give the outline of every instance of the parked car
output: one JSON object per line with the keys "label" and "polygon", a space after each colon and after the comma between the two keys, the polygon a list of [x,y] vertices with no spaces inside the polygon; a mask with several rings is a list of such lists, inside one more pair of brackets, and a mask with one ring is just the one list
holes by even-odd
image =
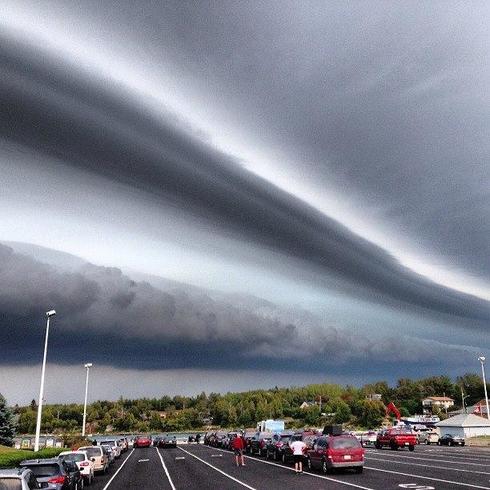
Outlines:
{"label": "parked car", "polygon": [[115,454],[111,446],[109,445],[103,444],[99,445],[101,446],[108,460],[110,466],[114,464],[115,462]]}
{"label": "parked car", "polygon": [[418,443],[421,444],[426,444],[428,445],[433,444],[437,444],[439,440],[439,436],[438,436],[437,432],[431,431],[423,431],[418,433],[417,438],[418,436]]}
{"label": "parked car", "polygon": [[128,449],[129,445],[128,443],[128,439],[126,437],[122,437],[117,439],[117,443],[121,449],[121,453],[125,453]]}
{"label": "parked car", "polygon": [[134,440],[133,447],[135,448],[150,447],[152,443],[151,438],[150,438],[146,436],[137,436]]}
{"label": "parked car", "polygon": [[83,479],[79,470],[76,464],[70,461],[63,461],[57,458],[45,459],[25,460],[20,463],[20,466],[31,470],[41,488],[49,490],[79,490],[83,489]]}
{"label": "parked car", "polygon": [[444,445],[451,446],[458,445],[463,446],[465,445],[465,441],[464,437],[454,435],[450,434],[444,434],[444,435],[440,437],[438,441],[438,445]]}
{"label": "parked car", "polygon": [[260,456],[266,455],[266,450],[267,444],[271,441],[273,434],[269,432],[257,432],[254,437],[250,441],[250,445],[249,454],[257,454]]}
{"label": "parked car", "polygon": [[375,431],[368,431],[361,434],[360,439],[361,445],[365,447],[366,446],[375,446],[377,439],[377,432]]}
{"label": "parked car", "polygon": [[320,469],[324,474],[331,473],[334,469],[344,468],[353,469],[358,473],[362,473],[364,464],[364,459],[365,451],[360,442],[355,436],[347,435],[341,435],[337,436],[322,436],[317,439],[312,449],[308,450],[306,456],[306,464],[309,469]]}
{"label": "parked car", "polygon": [[251,439],[255,436],[256,432],[255,430],[246,430],[244,434],[243,433],[243,437],[245,441],[245,452],[249,453],[250,451],[250,445]]}
{"label": "parked car", "polygon": [[223,444],[227,436],[227,432],[223,431],[217,431],[214,435],[213,439],[211,441],[211,445],[214,447],[223,447]]}
{"label": "parked car", "polygon": [[41,488],[35,476],[31,470],[24,468],[18,468],[14,469],[8,469],[0,470],[0,489],[13,490],[32,490]]}
{"label": "parked car", "polygon": [[379,431],[375,446],[378,450],[385,446],[390,447],[393,451],[403,447],[407,447],[410,451],[414,451],[417,440],[417,436],[410,429],[400,428],[392,428]]}
{"label": "parked car", "polygon": [[211,441],[214,437],[215,433],[215,431],[207,431],[204,436],[204,437],[203,441],[205,445],[211,445]]}
{"label": "parked car", "polygon": [[94,464],[94,471],[99,472],[106,473],[109,466],[109,462],[107,457],[102,447],[98,446],[83,446],[78,449],[78,451],[82,451],[86,452],[90,460],[93,460]]}
{"label": "parked car", "polygon": [[318,432],[311,430],[304,430],[302,431],[296,432],[290,435],[288,440],[284,441],[285,443],[278,448],[279,452],[278,457],[283,463],[287,463],[293,460],[293,452],[289,444],[299,440],[305,443],[307,449],[311,449],[314,443],[320,435]]}
{"label": "parked car", "polygon": [[277,461],[282,460],[282,456],[284,448],[288,446],[290,439],[293,434],[292,432],[286,432],[286,431],[279,434],[274,434],[271,439],[268,443],[266,447],[266,459],[273,459]]}
{"label": "parked car", "polygon": [[110,446],[113,452],[115,459],[119,459],[121,455],[122,450],[117,441],[113,439],[108,439],[106,440],[102,440],[98,442],[98,445],[106,445]]}
{"label": "parked car", "polygon": [[176,448],[177,446],[177,441],[176,436],[170,436],[166,435],[168,436],[164,436],[159,439],[158,447],[163,448]]}
{"label": "parked car", "polygon": [[95,473],[95,458],[90,459],[86,451],[66,451],[59,454],[58,458],[67,461],[72,461],[77,465],[84,480],[87,485],[91,485],[93,481]]}

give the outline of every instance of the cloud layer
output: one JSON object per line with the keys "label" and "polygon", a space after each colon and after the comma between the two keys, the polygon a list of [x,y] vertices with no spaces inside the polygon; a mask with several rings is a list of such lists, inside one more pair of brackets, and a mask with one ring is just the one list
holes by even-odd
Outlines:
{"label": "cloud layer", "polygon": [[168,113],[165,120],[154,118],[126,94],[117,89],[110,91],[99,81],[94,81],[81,71],[49,55],[41,56],[32,48],[4,36],[0,54],[4,68],[0,82],[0,95],[4,109],[0,115],[0,130],[4,137],[36,152],[47,155],[125,183],[158,197],[162,206],[176,207],[184,213],[204,221],[209,228],[278,252],[295,260],[301,260],[317,272],[354,285],[358,290],[379,296],[379,300],[393,300],[445,313],[482,320],[490,318],[489,303],[437,285],[403,267],[385,251],[350,232],[340,224],[292,196],[247,171],[231,158],[217,151],[178,125]]}
{"label": "cloud layer", "polygon": [[472,353],[472,349],[460,347],[398,335],[379,340],[332,326],[307,311],[295,310],[294,314],[266,301],[235,298],[232,304],[195,288],[174,288],[167,292],[158,289],[145,282],[136,282],[116,269],[85,264],[76,272],[66,272],[13,251],[10,247],[0,245],[0,279],[3,285],[0,297],[3,327],[0,334],[3,364],[36,364],[44,333],[43,324],[44,309],[54,307],[59,314],[54,318],[50,346],[50,359],[54,362],[70,364],[79,363],[88,357],[99,364],[112,365],[127,368],[166,369],[171,368],[196,368],[237,369],[245,367],[294,370],[320,370],[326,366],[344,365],[351,360],[379,363],[399,362],[417,364],[452,353],[464,360]]}

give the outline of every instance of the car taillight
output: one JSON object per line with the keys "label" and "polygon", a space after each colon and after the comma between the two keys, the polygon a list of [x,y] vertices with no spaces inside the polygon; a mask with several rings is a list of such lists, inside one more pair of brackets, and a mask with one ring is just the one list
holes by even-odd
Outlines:
{"label": "car taillight", "polygon": [[88,462],[82,462],[81,461],[80,466],[84,467],[89,466],[90,463]]}
{"label": "car taillight", "polygon": [[65,483],[66,479],[67,478],[63,475],[59,475],[61,476],[57,476],[48,480],[48,483],[63,484]]}

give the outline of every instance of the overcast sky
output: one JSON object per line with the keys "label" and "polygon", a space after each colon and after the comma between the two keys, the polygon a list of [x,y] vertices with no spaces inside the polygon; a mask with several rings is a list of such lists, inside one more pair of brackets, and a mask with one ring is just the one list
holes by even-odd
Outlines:
{"label": "overcast sky", "polygon": [[[325,380],[352,382],[442,373],[451,375],[478,370],[477,355],[489,350],[490,294],[490,109],[489,104],[490,7],[487,2],[382,2],[242,2],[6,1],[0,19],[0,241],[9,243],[0,246],[0,360],[9,378],[2,391],[11,400],[27,401],[36,396],[45,311],[54,306],[58,310],[49,357],[53,373],[93,360],[109,388],[101,393],[116,399],[122,389],[110,380],[129,370],[148,395],[175,391],[169,373],[186,372],[183,392],[254,387],[254,370],[260,371],[261,386]],[[29,372],[30,386],[16,383],[15,372]],[[47,398],[81,398],[65,388]],[[201,370],[214,374],[198,389]]]}

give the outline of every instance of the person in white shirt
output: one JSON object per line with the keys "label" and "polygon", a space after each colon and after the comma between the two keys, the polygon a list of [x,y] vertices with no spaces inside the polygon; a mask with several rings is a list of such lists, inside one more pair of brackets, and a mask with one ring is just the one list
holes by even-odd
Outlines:
{"label": "person in white shirt", "polygon": [[295,465],[295,472],[298,474],[303,472],[303,457],[307,447],[305,443],[300,440],[298,440],[291,443],[290,447],[293,452],[293,457]]}

